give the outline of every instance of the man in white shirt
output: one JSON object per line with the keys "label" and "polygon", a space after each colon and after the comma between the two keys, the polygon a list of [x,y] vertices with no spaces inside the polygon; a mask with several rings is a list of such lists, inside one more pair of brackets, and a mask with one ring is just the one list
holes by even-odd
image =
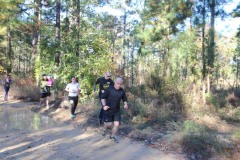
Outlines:
{"label": "man in white shirt", "polygon": [[81,90],[80,87],[79,83],[76,82],[76,78],[74,77],[75,76],[71,77],[71,83],[67,84],[66,88],[64,89],[68,92],[70,93],[68,95],[71,106],[71,118],[75,118],[75,112],[78,102],[78,95],[79,95]]}

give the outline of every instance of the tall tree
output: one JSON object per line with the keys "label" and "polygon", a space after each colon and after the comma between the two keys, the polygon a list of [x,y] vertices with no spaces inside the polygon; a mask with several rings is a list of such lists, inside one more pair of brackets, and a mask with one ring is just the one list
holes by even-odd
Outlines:
{"label": "tall tree", "polygon": [[23,1],[21,0],[14,1],[10,0],[2,0],[0,1],[1,5],[0,10],[1,11],[0,22],[1,27],[6,28],[5,33],[4,31],[2,35],[3,37],[3,41],[5,41],[6,42],[4,46],[3,46],[5,49],[6,64],[7,72],[11,72],[12,70],[12,60],[13,56],[12,41],[12,31],[13,25],[16,21],[17,19],[17,15],[20,11],[19,4],[23,3]]}
{"label": "tall tree", "polygon": [[[60,28],[61,22],[60,24],[61,10],[61,2],[60,0],[56,0],[56,19],[55,32],[56,44],[57,44],[56,48],[60,48]],[[58,67],[60,63],[60,53],[62,53],[58,50],[60,49],[58,49],[55,54],[55,62]]]}

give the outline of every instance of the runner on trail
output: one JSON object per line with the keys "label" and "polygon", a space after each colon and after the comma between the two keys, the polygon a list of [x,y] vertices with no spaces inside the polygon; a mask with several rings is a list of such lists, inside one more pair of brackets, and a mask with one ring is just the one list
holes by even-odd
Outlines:
{"label": "runner on trail", "polygon": [[40,108],[42,104],[45,99],[46,99],[46,108],[49,109],[49,99],[51,95],[50,91],[50,87],[48,85],[48,79],[45,73],[44,75],[43,73],[42,78],[40,85],[40,90],[41,94],[40,101]]}
{"label": "runner on trail", "polygon": [[52,79],[50,75],[47,76],[48,82],[48,86],[51,88],[53,85],[54,81],[53,77]]}
{"label": "runner on trail", "polygon": [[112,128],[112,133],[110,137],[114,142],[118,143],[118,141],[115,137],[119,127],[121,119],[120,107],[120,103],[121,99],[123,100],[125,109],[128,109],[128,106],[126,94],[124,90],[124,89],[120,88],[123,83],[123,79],[121,78],[116,78],[114,85],[115,86],[111,86],[105,90],[101,97],[101,101],[103,106],[103,108],[105,111],[105,121],[104,125],[105,129],[103,133],[103,136],[105,136],[107,128]]}
{"label": "runner on trail", "polygon": [[69,93],[68,95],[71,106],[71,117],[72,119],[75,118],[76,114],[75,116],[75,112],[78,102],[78,95],[79,95],[81,90],[80,87],[79,83],[76,82],[76,78],[74,76],[72,77],[71,78],[71,83],[67,84],[66,88],[64,89]]}
{"label": "runner on trail", "polygon": [[[114,85],[114,83],[111,78],[111,74],[110,72],[106,72],[104,75],[104,77],[102,77],[98,78],[94,84],[94,91],[96,91],[96,85],[99,84],[99,95],[100,105],[101,103],[101,96],[104,92],[109,86]],[[104,111],[102,105],[101,108],[99,115],[99,123],[102,124],[103,124],[104,120]]]}
{"label": "runner on trail", "polygon": [[8,76],[4,79],[2,81],[4,88],[5,93],[4,94],[4,100],[7,101],[8,101],[8,93],[10,89],[10,85],[12,84],[12,79],[10,75],[6,75]]}

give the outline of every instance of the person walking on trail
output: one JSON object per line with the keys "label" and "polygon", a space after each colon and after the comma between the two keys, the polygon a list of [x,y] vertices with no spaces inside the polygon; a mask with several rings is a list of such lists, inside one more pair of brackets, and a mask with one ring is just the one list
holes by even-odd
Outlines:
{"label": "person walking on trail", "polygon": [[8,76],[4,79],[2,81],[4,88],[5,93],[4,94],[4,100],[7,101],[8,101],[8,93],[10,89],[10,85],[12,84],[12,79],[10,75],[6,75]]}
{"label": "person walking on trail", "polygon": [[128,104],[126,94],[123,88],[121,88],[121,86],[123,83],[123,79],[121,78],[116,78],[115,83],[114,81],[114,86],[111,86],[105,90],[101,97],[101,101],[105,112],[105,120],[104,127],[105,129],[103,133],[103,136],[105,136],[107,128],[112,128],[112,132],[110,138],[111,139],[115,142],[118,143],[118,141],[115,136],[118,130],[120,123],[121,119],[120,106],[120,101],[123,100],[125,110],[126,109],[128,109]]}
{"label": "person walking on trail", "polygon": [[46,99],[46,108],[49,109],[49,99],[51,95],[49,83],[48,85],[48,79],[45,73],[44,75],[43,73],[42,78],[40,85],[40,90],[41,94],[40,99],[40,108],[42,104],[45,99]]}
{"label": "person walking on trail", "polygon": [[[96,85],[99,84],[99,95],[100,105],[101,103],[101,96],[104,92],[109,86],[114,85],[114,83],[111,78],[111,74],[110,72],[106,72],[104,75],[104,77],[101,77],[97,79],[94,85],[94,91],[96,91]],[[101,109],[99,115],[99,123],[102,124],[103,124],[104,120],[104,113],[103,106],[101,106]]]}
{"label": "person walking on trail", "polygon": [[69,93],[68,95],[71,106],[71,117],[72,119],[75,118],[76,114],[75,116],[75,111],[77,106],[79,97],[77,96],[79,95],[81,90],[80,87],[79,83],[76,82],[76,78],[74,77],[75,76],[71,77],[71,83],[67,84],[66,88],[64,89]]}

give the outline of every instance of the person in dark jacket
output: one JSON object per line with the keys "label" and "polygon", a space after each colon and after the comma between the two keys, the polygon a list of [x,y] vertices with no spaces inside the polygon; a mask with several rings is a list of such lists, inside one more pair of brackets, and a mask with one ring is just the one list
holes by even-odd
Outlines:
{"label": "person in dark jacket", "polygon": [[118,143],[118,141],[115,136],[118,130],[120,124],[121,118],[120,105],[120,101],[123,100],[125,110],[126,109],[128,109],[127,97],[125,92],[123,88],[121,88],[121,86],[123,83],[123,79],[121,78],[116,78],[115,83],[114,81],[114,86],[111,86],[105,90],[101,97],[101,101],[105,112],[105,125],[104,123],[105,130],[103,134],[104,136],[108,128],[112,128],[112,132],[110,138],[111,139],[115,142]]}
{"label": "person in dark jacket", "polygon": [[4,94],[4,100],[7,101],[8,101],[8,93],[10,89],[10,85],[12,84],[12,79],[10,75],[6,75],[8,76],[4,79],[2,81],[4,88],[5,93]]}
{"label": "person in dark jacket", "polygon": [[[104,77],[101,77],[97,79],[94,85],[94,91],[96,91],[96,85],[99,84],[99,99],[101,103],[101,96],[108,87],[114,85],[114,83],[111,78],[111,74],[110,72],[106,72],[104,75]],[[104,120],[104,111],[101,105],[101,109],[99,115],[99,123],[102,124],[103,124]]]}

